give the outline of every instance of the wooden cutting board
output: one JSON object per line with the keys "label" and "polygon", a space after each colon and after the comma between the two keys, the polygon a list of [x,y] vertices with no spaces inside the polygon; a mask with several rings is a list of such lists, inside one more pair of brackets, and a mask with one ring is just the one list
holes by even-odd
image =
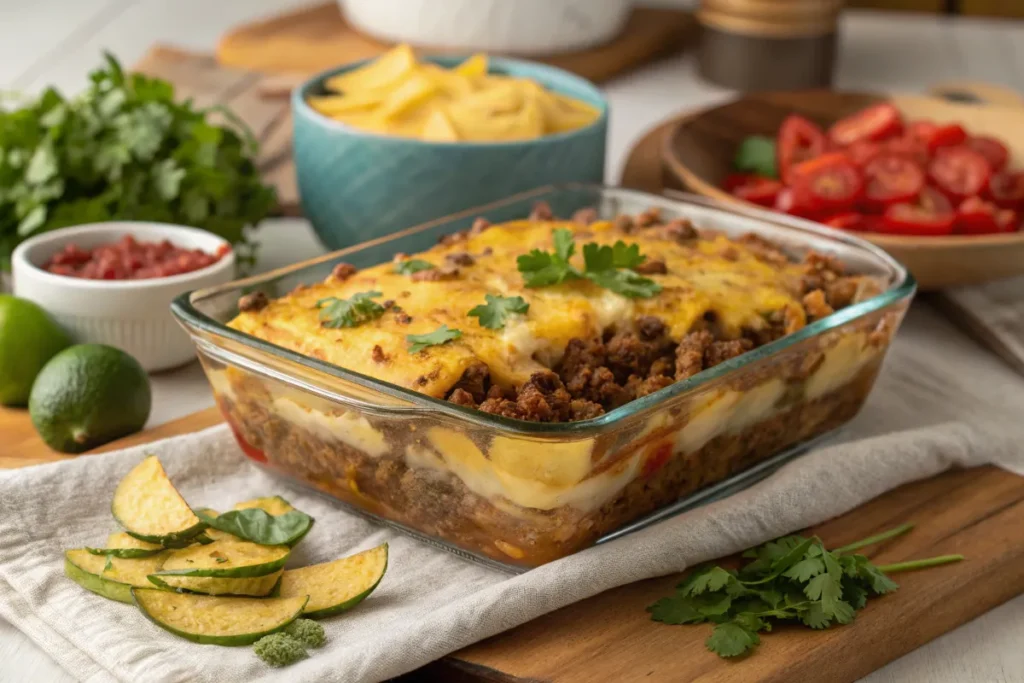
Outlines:
{"label": "wooden cutting board", "polygon": [[[567,607],[462,650],[399,679],[403,683],[424,683],[441,680],[462,683],[587,683],[609,681],[736,683],[850,682],[1024,592],[1024,479],[990,467],[948,473],[896,489],[845,515],[810,530],[831,546],[842,545],[910,520],[918,525],[911,534],[870,550],[869,555],[884,563],[950,553],[965,554],[965,562],[896,577],[903,586],[897,593],[872,601],[851,625],[818,632],[802,628],[781,628],[763,637],[759,650],[748,659],[727,663],[703,649],[710,628],[703,626],[667,626],[650,621],[644,607],[672,591],[680,576],[669,576],[620,587]],[[0,467],[18,467],[61,459],[36,438],[24,411],[0,409],[0,432],[4,439]],[[96,450],[100,452],[203,429],[221,421],[217,409],[208,409]]]}
{"label": "wooden cutting board", "polygon": [[[216,55],[219,62],[225,66],[266,72],[313,73],[346,63],[377,56],[391,46],[364,35],[346,23],[336,2],[306,8],[260,21],[239,26],[225,34],[219,42]],[[693,35],[696,22],[688,11],[637,7],[633,12],[622,33],[608,43],[580,51],[562,53],[539,58],[543,62],[571,71],[591,80],[601,82],[647,63],[663,55],[683,49]]]}

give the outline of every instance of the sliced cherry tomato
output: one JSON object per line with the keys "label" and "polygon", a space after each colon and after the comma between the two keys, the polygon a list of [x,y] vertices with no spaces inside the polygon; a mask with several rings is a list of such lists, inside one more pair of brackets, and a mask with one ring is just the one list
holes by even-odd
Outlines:
{"label": "sliced cherry tomato", "polygon": [[864,203],[870,209],[880,211],[890,205],[910,201],[920,193],[925,184],[925,175],[921,168],[907,157],[888,152],[880,155],[866,165],[864,169],[865,181]]}
{"label": "sliced cherry tomato", "polygon": [[958,124],[951,124],[938,127],[926,141],[929,152],[934,154],[939,148],[956,146],[961,145],[967,140],[967,134],[964,128]]}
{"label": "sliced cherry tomato", "polygon": [[928,165],[928,175],[937,188],[957,203],[971,196],[978,195],[985,191],[991,177],[991,170],[985,158],[977,152],[965,146],[942,148]]}
{"label": "sliced cherry tomato", "polygon": [[1014,209],[1024,211],[1024,171],[1004,171],[993,176],[990,180],[987,195],[994,203],[1002,208]]}
{"label": "sliced cherry tomato", "polygon": [[832,227],[853,231],[863,231],[865,215],[855,212],[846,212],[844,213],[836,214],[824,219],[821,222]]}
{"label": "sliced cherry tomato", "polygon": [[971,197],[962,202],[958,208],[956,224],[957,231],[967,234],[995,234],[1015,231],[1018,227],[1018,213],[1011,209],[1001,209],[994,204],[983,200],[979,197]]}
{"label": "sliced cherry tomato", "polygon": [[887,208],[883,216],[881,228],[883,232],[890,234],[929,236],[950,234],[953,229],[956,216],[948,199],[936,189],[926,186],[913,202],[895,204]]}
{"label": "sliced cherry tomato", "polygon": [[815,124],[806,118],[796,115],[790,115],[783,122],[780,128],[777,143],[777,163],[780,176],[785,183],[789,184],[789,172],[792,167],[799,163],[818,156],[824,152],[826,145],[826,139],[821,129]]}
{"label": "sliced cherry tomato", "polygon": [[917,120],[910,122],[907,126],[906,133],[908,137],[912,138],[924,143],[928,142],[939,128],[938,124],[928,120]]}
{"label": "sliced cherry tomato", "polygon": [[729,173],[722,182],[722,188],[728,192],[731,192],[738,187],[747,184],[754,179],[760,177],[756,174],[750,173]]}
{"label": "sliced cherry tomato", "polygon": [[773,208],[777,211],[785,213],[790,213],[794,207],[794,197],[793,190],[788,187],[784,187],[778,194]]}
{"label": "sliced cherry tomato", "polygon": [[929,163],[930,154],[926,144],[916,138],[909,136],[898,137],[887,140],[882,143],[884,151],[903,156],[913,161],[923,168]]}
{"label": "sliced cherry tomato", "polygon": [[844,118],[832,125],[828,132],[829,139],[837,145],[848,146],[859,141],[878,141],[901,133],[903,128],[902,117],[898,110],[890,103],[878,103]]}
{"label": "sliced cherry tomato", "polygon": [[732,194],[737,197],[756,204],[768,207],[774,206],[778,194],[783,188],[782,183],[774,179],[758,176],[751,176],[746,183],[733,188]]}
{"label": "sliced cherry tomato", "polygon": [[884,219],[881,215],[862,215],[860,230],[861,232],[878,233],[885,232]]}
{"label": "sliced cherry tomato", "polygon": [[1009,152],[1006,146],[996,138],[988,136],[978,136],[968,138],[966,145],[983,156],[988,161],[989,165],[993,172],[998,172],[1003,170],[1007,165],[1009,158]]}
{"label": "sliced cherry tomato", "polygon": [[860,172],[843,153],[832,153],[802,163],[792,168],[790,172],[795,201],[798,206],[806,206],[809,213],[817,215],[844,212],[852,208],[860,198],[863,188],[863,179]]}
{"label": "sliced cherry tomato", "polygon": [[844,150],[846,155],[854,165],[862,168],[873,159],[883,152],[883,144],[876,142],[863,140],[854,143]]}

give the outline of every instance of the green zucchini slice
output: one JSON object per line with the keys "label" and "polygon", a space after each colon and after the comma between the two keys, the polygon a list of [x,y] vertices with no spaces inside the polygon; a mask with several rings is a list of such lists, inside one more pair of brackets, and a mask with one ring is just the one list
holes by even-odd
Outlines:
{"label": "green zucchini slice", "polygon": [[[243,540],[231,534],[209,526],[203,533],[213,541],[240,541]],[[204,507],[205,508],[198,508],[194,510],[197,516],[204,521],[210,519],[214,519],[220,514],[216,510]]]}
{"label": "green zucchini slice", "polygon": [[74,549],[65,552],[65,574],[84,588],[109,599],[132,604],[131,591],[132,586],[143,587],[152,586],[147,577],[157,571],[165,558],[165,553],[139,559],[124,559],[93,554],[85,549]]}
{"label": "green zucchini slice", "polygon": [[386,543],[375,548],[331,562],[284,571],[278,594],[283,597],[309,596],[309,601],[304,610],[303,617],[316,618],[334,615],[352,608],[372,593],[386,572],[388,556],[388,547]]}
{"label": "green zucchini slice", "polygon": [[111,549],[148,549],[160,551],[164,549],[162,545],[155,543],[151,543],[140,540],[122,531],[110,533],[106,541],[106,548]]}
{"label": "green zucchini slice", "polygon": [[135,602],[145,616],[159,626],[179,636],[198,643],[231,646],[247,645],[286,626],[300,616],[309,596],[286,598],[246,598],[183,594],[152,588],[133,588],[132,593]]}
{"label": "green zucchini slice", "polygon": [[267,546],[241,541],[225,541],[221,540],[204,545],[196,545],[170,552],[160,571],[161,575],[226,578],[246,578],[263,576],[274,573],[283,567],[291,550],[286,546]]}
{"label": "green zucchini slice", "polygon": [[162,549],[124,548],[99,548],[87,547],[86,550],[93,555],[106,556],[124,559],[138,559],[148,557],[159,553]]}
{"label": "green zucchini slice", "polygon": [[240,510],[254,508],[259,508],[270,514],[275,516],[287,513],[295,509],[288,501],[279,496],[273,496],[269,497],[261,497],[238,503],[234,507],[235,510]]}
{"label": "green zucchini slice", "polygon": [[112,504],[112,515],[130,535],[141,540],[166,546],[174,546],[188,542],[203,530],[206,526],[194,513],[169,480],[157,456],[149,456],[130,471],[120,482],[115,491]]}
{"label": "green zucchini slice", "polygon": [[154,585],[161,588],[183,592],[211,595],[227,595],[261,597],[267,597],[277,585],[283,570],[278,571],[264,576],[248,578],[224,578],[189,576],[153,574],[148,577],[149,581]]}

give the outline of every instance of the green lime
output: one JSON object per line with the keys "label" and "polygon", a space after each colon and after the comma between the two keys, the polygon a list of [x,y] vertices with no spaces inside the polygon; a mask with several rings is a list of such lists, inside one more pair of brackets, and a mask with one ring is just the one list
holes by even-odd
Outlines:
{"label": "green lime", "polygon": [[9,295],[0,295],[0,404],[11,406],[21,406],[27,404],[33,382],[40,371],[52,357],[71,343],[66,333],[38,306],[32,302]]}
{"label": "green lime", "polygon": [[151,406],[151,393],[147,374],[135,359],[121,350],[104,345],[84,344],[70,347],[55,355],[39,374],[32,388],[29,403],[29,413],[36,430],[51,448],[64,453],[78,453],[140,430],[147,421]]}

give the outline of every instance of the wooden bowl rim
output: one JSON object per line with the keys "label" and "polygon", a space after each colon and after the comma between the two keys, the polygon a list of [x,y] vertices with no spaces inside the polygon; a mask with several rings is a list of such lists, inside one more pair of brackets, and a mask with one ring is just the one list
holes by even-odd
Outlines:
{"label": "wooden bowl rim", "polygon": [[[734,203],[759,208],[764,208],[736,197],[706,181],[691,170],[676,154],[676,138],[684,128],[700,117],[742,101],[746,97],[736,97],[718,105],[697,110],[678,119],[671,127],[662,140],[661,155],[662,160],[690,191],[727,203]],[[926,250],[965,249],[987,249],[1003,246],[1024,246],[1024,231],[1017,232],[988,235],[959,235],[924,237],[886,235],[858,231],[857,235],[883,248],[910,248]],[[887,95],[854,91],[843,91],[843,94],[892,98]]]}

